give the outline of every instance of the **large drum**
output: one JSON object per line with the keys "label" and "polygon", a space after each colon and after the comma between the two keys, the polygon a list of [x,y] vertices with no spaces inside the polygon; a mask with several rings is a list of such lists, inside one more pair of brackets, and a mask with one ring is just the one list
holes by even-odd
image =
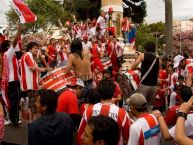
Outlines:
{"label": "large drum", "polygon": [[126,70],[128,71],[124,73],[128,78],[128,80],[130,80],[132,86],[135,91],[136,91],[140,83],[141,79],[140,76],[141,78],[141,72],[137,70]]}
{"label": "large drum", "polygon": [[61,90],[66,87],[67,83],[69,82],[71,78],[75,77],[74,72],[72,71],[67,74],[66,71],[66,66],[60,68],[58,68],[54,70],[53,71],[48,73],[46,76],[42,77],[41,81],[39,82],[40,88],[46,89],[50,89],[55,91],[56,92],[60,91]]}
{"label": "large drum", "polygon": [[111,59],[109,57],[105,57],[101,59],[102,65],[103,63],[104,70],[108,68],[110,66],[112,66]]}
{"label": "large drum", "polygon": [[118,73],[117,76],[117,81],[120,86],[121,89],[124,102],[126,102],[126,101],[136,90],[140,82],[140,75],[141,75],[139,71],[137,70],[127,70],[129,71],[125,71],[121,73]]}

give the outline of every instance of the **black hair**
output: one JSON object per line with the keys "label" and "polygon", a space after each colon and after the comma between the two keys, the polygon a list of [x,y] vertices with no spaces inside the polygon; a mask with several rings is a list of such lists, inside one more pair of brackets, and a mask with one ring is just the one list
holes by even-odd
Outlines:
{"label": "black hair", "polygon": [[147,42],[146,44],[145,42],[144,49],[148,52],[155,52],[156,48],[155,43],[151,42]]}
{"label": "black hair", "polygon": [[182,56],[184,56],[184,58],[188,59],[189,58],[189,54],[187,53],[186,53]]}
{"label": "black hair", "polygon": [[58,101],[58,97],[57,93],[52,90],[44,89],[40,89],[39,91],[38,89],[37,95],[41,96],[40,97],[40,102],[41,106],[47,106],[46,109],[46,114],[51,114],[55,112],[57,107]]}
{"label": "black hair", "polygon": [[169,66],[170,68],[171,66],[174,71],[173,67],[175,66],[173,64],[169,64]]}
{"label": "black hair", "polygon": [[147,110],[147,106],[145,106],[141,108],[135,108],[137,112],[146,112]]}
{"label": "black hair", "polygon": [[93,88],[89,90],[88,93],[88,103],[92,104],[96,104],[96,103],[100,102],[100,94],[99,94],[97,89],[95,88]]}
{"label": "black hair", "polygon": [[119,141],[119,130],[118,123],[116,121],[109,117],[107,116],[100,115],[96,116],[93,116],[88,122],[88,126],[89,126],[93,129],[92,133],[93,141],[95,142],[99,140],[103,140],[105,143],[105,145],[117,145]]}
{"label": "black hair", "polygon": [[112,74],[113,68],[114,67],[110,66],[108,68],[103,71],[103,75],[107,73],[108,74],[112,77],[111,78],[113,77],[113,72]]}
{"label": "black hair", "polygon": [[81,41],[78,39],[74,39],[71,44],[71,53],[76,53],[82,60],[83,58],[82,53],[83,49]]}
{"label": "black hair", "polygon": [[115,85],[113,81],[111,80],[101,80],[99,83],[98,87],[98,91],[102,100],[112,99],[112,98],[114,94],[115,89]]}
{"label": "black hair", "polygon": [[178,80],[184,80],[184,76],[183,75],[179,75],[178,78]]}
{"label": "black hair", "polygon": [[192,91],[191,87],[186,86],[182,86],[180,93],[180,95],[183,101],[186,102],[190,99],[192,95]]}
{"label": "black hair", "polygon": [[0,52],[2,53],[6,52],[10,47],[11,45],[11,41],[7,40],[5,40],[1,43]]}
{"label": "black hair", "polygon": [[39,47],[39,45],[35,42],[30,42],[27,44],[26,51],[28,52],[35,46]]}
{"label": "black hair", "polygon": [[167,66],[167,63],[165,62],[163,62],[161,66],[163,70],[164,69],[165,70]]}
{"label": "black hair", "polygon": [[51,38],[50,40],[50,44],[53,39],[54,41],[54,38]]}

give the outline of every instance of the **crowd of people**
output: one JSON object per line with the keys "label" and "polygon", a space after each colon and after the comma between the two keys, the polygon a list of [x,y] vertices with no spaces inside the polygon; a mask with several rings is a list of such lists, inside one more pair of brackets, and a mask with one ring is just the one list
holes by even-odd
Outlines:
{"label": "crowd of people", "polygon": [[[68,36],[58,39],[51,38],[46,46],[40,46],[36,41],[29,42],[25,48],[18,54],[16,50],[18,39],[21,32],[19,25],[15,38],[11,41],[5,38],[1,39],[0,56],[1,101],[0,110],[0,139],[2,140],[4,133],[4,125],[13,125],[16,129],[23,119],[27,119],[29,123],[28,132],[29,136],[28,141],[30,145],[102,145],[161,145],[161,136],[167,140],[172,140],[181,145],[185,145],[192,144],[193,120],[191,112],[193,100],[192,96],[193,60],[186,56],[179,54],[173,58],[161,58],[155,54],[156,48],[154,42],[147,42],[144,46],[145,52],[137,55],[134,63],[132,63],[130,71],[122,69],[124,47],[124,43],[120,42],[112,32],[106,31],[108,18],[103,11],[95,24],[99,34],[91,33],[94,28],[92,23],[89,23],[89,29],[79,29],[79,23],[73,25],[70,33],[66,32]],[[61,67],[66,67],[65,72],[67,74],[73,70],[74,76],[66,83],[65,87],[57,92],[48,88],[41,88],[39,83],[42,78],[56,69]],[[131,71],[140,70],[141,74],[141,80],[138,84],[137,88],[132,90],[126,88],[131,81],[129,77],[120,82],[119,77],[125,77],[125,73],[132,75]],[[129,91],[128,96],[124,96],[126,90]],[[106,61],[110,61],[107,66]]]}

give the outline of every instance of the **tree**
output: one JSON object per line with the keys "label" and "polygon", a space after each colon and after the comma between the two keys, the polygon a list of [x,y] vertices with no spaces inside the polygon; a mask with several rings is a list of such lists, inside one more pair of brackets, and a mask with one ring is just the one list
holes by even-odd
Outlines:
{"label": "tree", "polygon": [[[63,10],[63,8],[59,3],[55,2],[52,0],[27,0],[25,1],[28,6],[37,16],[37,21],[34,23],[25,24],[26,30],[34,32],[37,32],[37,30],[42,29],[40,28],[45,29],[49,26],[55,25],[58,26],[65,23],[68,18],[72,19],[71,14],[68,12]],[[7,12],[7,19],[9,23],[13,26],[17,23],[19,22],[18,16],[16,14],[12,8],[11,10]]]}
{"label": "tree", "polygon": [[171,55],[173,55],[173,19],[172,4],[172,0],[165,0],[165,19],[166,31],[165,35],[166,33],[165,37],[166,35],[166,54]]}
{"label": "tree", "polygon": [[123,0],[123,2],[129,7],[124,7],[124,14],[122,15],[129,17],[131,17],[132,21],[132,22],[137,23],[142,23],[144,19],[146,16],[146,2],[143,0]]}
{"label": "tree", "polygon": [[[157,47],[157,51],[162,49],[164,42],[165,44],[164,38],[165,28],[165,24],[161,22],[157,22],[159,23],[154,23],[149,25],[147,24],[142,24],[137,27],[136,40],[136,47],[139,48],[141,47],[139,46],[144,46],[145,43],[149,41],[151,41],[155,43]],[[142,50],[140,49],[140,51],[144,51]]]}
{"label": "tree", "polygon": [[100,13],[100,9],[101,3],[102,2],[98,1],[93,2],[89,0],[74,0],[73,6],[74,14],[75,14],[77,19],[80,20],[87,20],[88,18],[91,19],[98,17],[99,13]]}

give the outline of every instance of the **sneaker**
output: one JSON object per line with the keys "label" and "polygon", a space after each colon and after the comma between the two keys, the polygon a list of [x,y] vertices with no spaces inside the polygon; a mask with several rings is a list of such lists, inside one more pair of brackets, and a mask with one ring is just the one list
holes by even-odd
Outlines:
{"label": "sneaker", "polygon": [[12,124],[10,123],[12,122],[8,119],[7,121],[5,118],[4,123],[6,125]]}
{"label": "sneaker", "polygon": [[21,124],[23,122],[20,120],[19,119],[18,124]]}

